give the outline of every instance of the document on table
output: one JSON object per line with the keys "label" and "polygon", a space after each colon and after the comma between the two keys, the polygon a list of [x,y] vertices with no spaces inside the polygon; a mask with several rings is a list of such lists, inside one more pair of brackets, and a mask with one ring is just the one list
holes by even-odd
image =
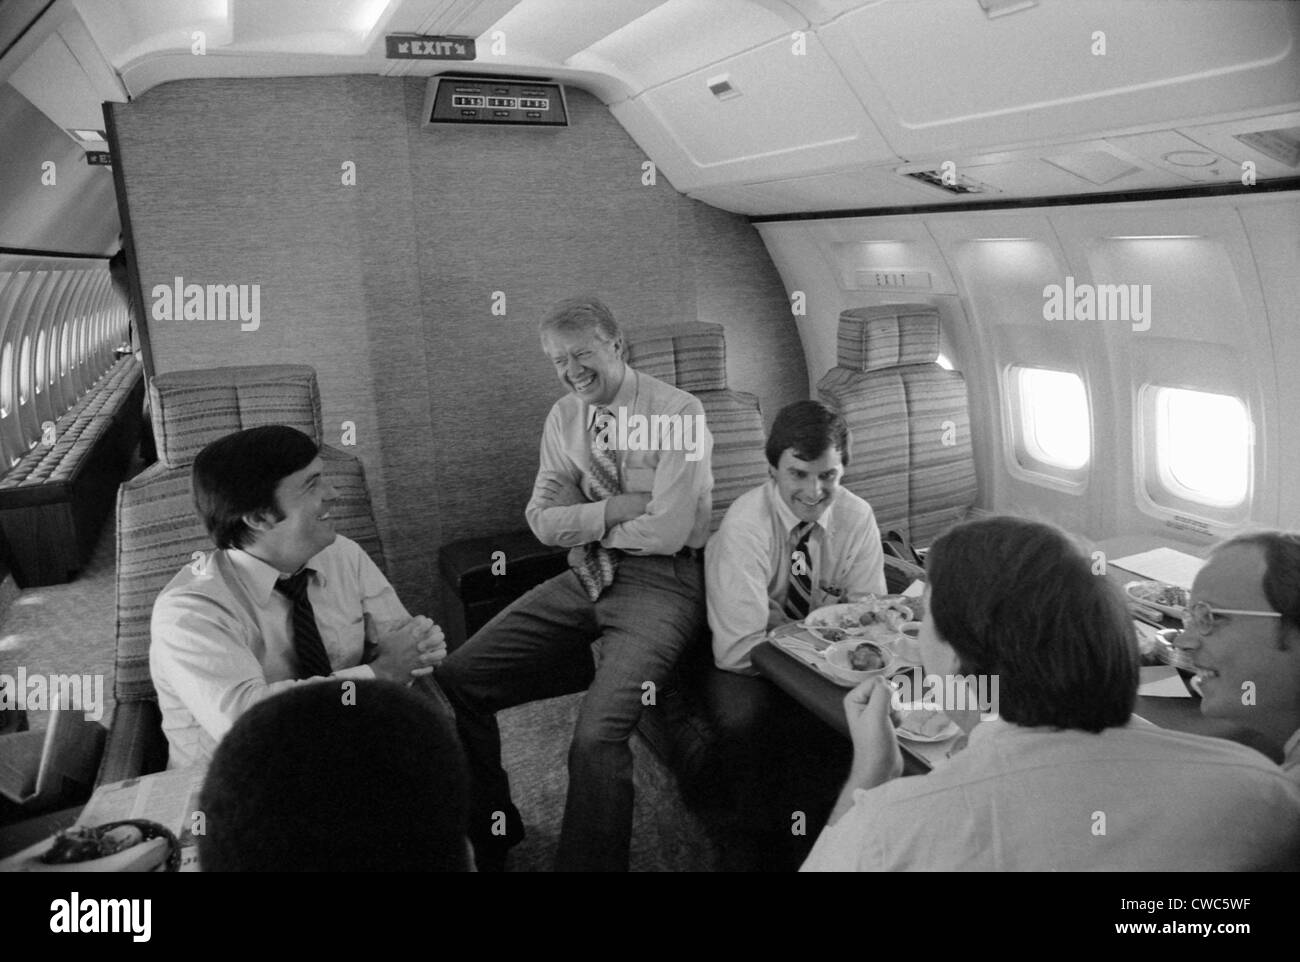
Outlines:
{"label": "document on table", "polygon": [[1158,548],[1153,550],[1110,560],[1109,564],[1140,575],[1146,579],[1155,580],[1190,590],[1195,575],[1205,563],[1203,559],[1168,548]]}
{"label": "document on table", "polygon": [[1140,682],[1138,694],[1142,696],[1167,697],[1192,697],[1181,677],[1174,668],[1166,666],[1152,666],[1140,668]]}
{"label": "document on table", "polygon": [[197,765],[186,768],[171,770],[101,786],[86,805],[76,822],[77,826],[96,825],[130,819],[144,819],[162,824],[176,835],[181,849],[180,871],[197,871],[197,841],[193,834],[197,822],[193,819],[207,766]]}

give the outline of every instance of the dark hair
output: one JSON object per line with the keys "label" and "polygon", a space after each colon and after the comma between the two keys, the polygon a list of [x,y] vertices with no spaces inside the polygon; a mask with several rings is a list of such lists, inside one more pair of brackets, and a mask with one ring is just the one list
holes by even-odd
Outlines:
{"label": "dark hair", "polygon": [[1287,648],[1285,626],[1300,632],[1300,533],[1272,530],[1240,534],[1214,547],[1215,553],[1232,546],[1254,546],[1262,549],[1266,563],[1262,586],[1266,598],[1273,609],[1281,613],[1282,630],[1278,632],[1278,646],[1282,651]]}
{"label": "dark hair", "polygon": [[1126,723],[1134,709],[1139,675],[1139,655],[1133,625],[1117,587],[1105,576],[1093,573],[1089,557],[1061,530],[1048,524],[1010,517],[994,517],[958,525],[939,538],[929,550],[926,566],[931,592],[929,611],[939,635],[956,651],[962,674],[998,675],[998,713],[1009,722],[1028,727],[1045,726],[1094,732]]}
{"label": "dark hair", "polygon": [[276,487],[282,479],[307,467],[319,452],[318,446],[305,434],[291,427],[277,425],[253,428],[231,434],[207,445],[196,457],[192,470],[192,488],[196,510],[218,549],[243,548],[252,541],[254,531],[242,520],[245,514],[268,513],[278,521],[284,517],[275,499]]}
{"label": "dark hair", "polygon": [[[539,335],[544,338],[550,333],[561,331],[584,331],[595,332],[603,341],[612,342],[622,337],[622,331],[611,310],[600,300],[592,295],[567,299],[554,306],[539,324]],[[626,343],[620,353],[620,357],[626,353]]]}
{"label": "dark hair", "polygon": [[843,417],[819,401],[805,400],[786,405],[777,415],[766,443],[766,457],[771,467],[777,467],[784,450],[793,449],[794,456],[804,461],[816,461],[832,446],[839,450],[843,464],[847,466],[850,461],[850,437],[847,423]]}
{"label": "dark hair", "polygon": [[206,832],[197,836],[201,869],[205,871],[466,871],[470,866],[465,834],[468,818],[468,774],[450,716],[417,690],[379,680],[334,681],[305,683],[257,704],[239,718],[217,748],[199,797]]}

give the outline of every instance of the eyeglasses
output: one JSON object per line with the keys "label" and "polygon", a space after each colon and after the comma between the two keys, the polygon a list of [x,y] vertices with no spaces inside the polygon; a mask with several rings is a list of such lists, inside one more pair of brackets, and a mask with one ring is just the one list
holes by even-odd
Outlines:
{"label": "eyeglasses", "polygon": [[1215,615],[1230,615],[1281,618],[1281,613],[1274,611],[1263,611],[1213,608],[1206,602],[1198,602],[1183,611],[1182,618],[1185,628],[1193,628],[1201,634],[1209,634],[1215,629]]}

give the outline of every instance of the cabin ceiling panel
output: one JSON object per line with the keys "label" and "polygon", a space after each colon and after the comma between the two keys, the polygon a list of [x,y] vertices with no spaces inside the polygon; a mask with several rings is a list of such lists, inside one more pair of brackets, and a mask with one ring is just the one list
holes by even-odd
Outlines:
{"label": "cabin ceiling panel", "polygon": [[[789,37],[782,38],[671,82],[611,109],[681,191],[722,183],[825,172],[828,168],[894,159],[860,104],[842,85],[839,72],[813,37],[808,37],[804,54],[793,54]],[[720,96],[714,91],[724,84],[730,89]]]}
{"label": "cabin ceiling panel", "polygon": [[[570,58],[568,66],[589,69],[607,67],[636,80],[636,89],[645,90],[755,48],[807,26],[803,17],[785,7],[771,7],[749,0],[669,0]],[[528,7],[554,0],[529,0]]]}
{"label": "cabin ceiling panel", "polygon": [[[1077,137],[1080,133],[1151,128],[1210,114],[1295,106],[1300,88],[1300,5],[1290,3],[1140,0],[1089,0],[1041,4],[1014,15],[988,20],[977,3],[953,3],[946,0],[912,0],[874,5],[842,16],[818,32],[893,148],[903,156],[928,155],[976,147],[990,148]],[[1098,31],[1105,37],[1105,54],[1094,54]]]}
{"label": "cabin ceiling panel", "polygon": [[0,146],[0,239],[0,246],[101,255],[115,252],[120,228],[111,168],[87,165],[84,150],[9,84],[0,84]]}
{"label": "cabin ceiling panel", "polygon": [[490,52],[494,32],[500,31],[509,55],[524,54],[555,63],[565,63],[569,58],[606,38],[664,4],[664,0],[604,0],[594,4],[587,0],[533,0],[516,5],[497,21],[485,27],[478,38],[479,50]]}

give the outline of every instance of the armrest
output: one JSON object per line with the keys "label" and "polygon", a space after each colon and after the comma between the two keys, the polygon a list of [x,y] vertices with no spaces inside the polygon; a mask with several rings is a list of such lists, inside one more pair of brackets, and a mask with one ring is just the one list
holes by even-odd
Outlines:
{"label": "armrest", "polygon": [[887,586],[887,591],[893,594],[900,593],[916,580],[926,581],[926,574],[922,567],[898,558],[886,553],[884,557],[884,570]]}
{"label": "armrest", "polygon": [[96,782],[97,786],[163,770],[166,766],[168,755],[168,744],[161,726],[161,712],[155,700],[140,700],[116,704],[113,720]]}

